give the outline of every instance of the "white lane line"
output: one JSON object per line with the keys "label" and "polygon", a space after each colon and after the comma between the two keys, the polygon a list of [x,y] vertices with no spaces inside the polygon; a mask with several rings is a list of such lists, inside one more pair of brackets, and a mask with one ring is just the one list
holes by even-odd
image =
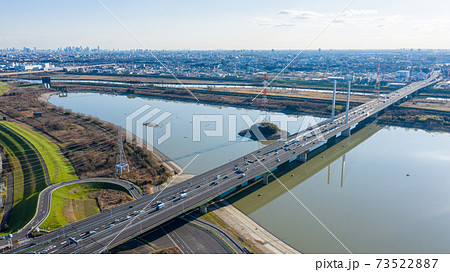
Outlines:
{"label": "white lane line", "polygon": [[193,255],[194,253],[194,252],[178,234],[170,225],[170,229],[171,228],[173,233],[177,236],[178,236],[178,237],[185,246],[190,250]]}
{"label": "white lane line", "polygon": [[161,226],[161,228],[163,231],[175,246],[177,246],[183,254],[185,254],[179,245],[174,241],[169,233],[167,233],[165,229],[163,229],[165,228]]}

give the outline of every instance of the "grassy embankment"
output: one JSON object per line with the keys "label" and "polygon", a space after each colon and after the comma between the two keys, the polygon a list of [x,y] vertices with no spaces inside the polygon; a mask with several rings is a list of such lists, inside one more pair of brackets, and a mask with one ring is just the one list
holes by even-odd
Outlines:
{"label": "grassy embankment", "polygon": [[10,85],[9,84],[4,82],[0,82],[0,96],[8,92],[10,87]]}
{"label": "grassy embankment", "polygon": [[7,126],[11,129],[25,138],[36,148],[43,158],[48,170],[51,182],[53,183],[57,183],[69,180],[79,179],[78,178],[73,167],[69,161],[65,158],[57,144],[49,139],[41,133],[35,131],[31,128],[24,125],[10,122],[3,122],[3,124]]}
{"label": "grassy embankment", "polygon": [[199,218],[220,227],[222,229],[227,232],[232,236],[250,251],[257,254],[260,253],[256,248],[251,245],[246,241],[229,228],[230,227],[212,213],[210,212],[207,213],[199,216]]}
{"label": "grassy embankment", "polygon": [[10,166],[13,168],[14,180],[14,202],[9,223],[8,228],[2,231],[6,233],[14,232],[23,227],[34,215],[36,208],[39,192],[46,188],[44,171],[37,155],[28,143],[12,132],[4,127],[0,125],[0,144],[7,155]]}
{"label": "grassy embankment", "polygon": [[42,229],[47,230],[52,230],[73,222],[80,220],[100,212],[100,208],[97,199],[98,194],[95,194],[103,189],[110,189],[122,191],[128,193],[125,189],[120,186],[114,184],[100,183],[82,183],[80,184],[76,184],[70,185],[60,188],[53,192],[52,196],[51,209],[50,214],[41,226]]}

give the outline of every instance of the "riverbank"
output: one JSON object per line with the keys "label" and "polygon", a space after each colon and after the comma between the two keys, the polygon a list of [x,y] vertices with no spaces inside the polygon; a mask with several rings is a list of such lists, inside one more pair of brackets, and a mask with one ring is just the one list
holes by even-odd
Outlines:
{"label": "riverbank", "polygon": [[[268,93],[270,110],[280,112],[286,114],[312,114],[319,117],[328,117],[331,113],[331,96],[328,94],[319,94],[316,98],[315,96],[301,97],[297,95],[289,94]],[[70,92],[95,92],[113,94],[130,95],[140,97],[163,99],[173,101],[180,101],[184,102],[197,103],[198,101],[185,90],[174,88],[164,87],[139,87],[131,88],[128,86],[107,86],[99,84],[89,85],[89,87],[85,84],[76,84],[70,83]],[[249,109],[259,109],[261,105],[261,97],[254,99],[255,93],[246,91],[244,92],[227,91],[215,89],[192,89],[191,92],[199,99],[202,104],[211,105],[228,106]],[[411,103],[407,101],[400,105],[393,107],[392,111],[402,111],[407,106],[416,111],[423,111],[418,115],[429,114],[430,108],[422,108],[417,105],[410,105]],[[338,95],[336,105],[336,113],[338,114],[345,110],[345,100]],[[441,109],[442,105],[439,108],[433,109],[431,114],[437,116],[443,115],[450,116],[449,111]],[[351,99],[351,107],[357,106],[366,101]],[[410,127],[407,121],[388,123],[384,124],[400,125],[405,124],[405,127]],[[440,130],[440,124],[436,126],[427,126],[426,129],[433,129]],[[86,87],[91,90],[86,91]]]}
{"label": "riverbank", "polygon": [[[182,167],[166,156],[160,151],[155,147],[152,147],[152,150],[148,150],[157,160],[160,164],[164,165],[169,171],[175,175],[176,175],[182,172]],[[46,103],[53,107],[57,107],[48,101],[52,95],[54,95],[58,93],[56,92],[46,92],[41,95],[38,99],[40,101]],[[142,139],[138,139],[138,137],[134,135],[135,138],[143,143],[143,146],[147,146],[147,142]],[[112,124],[110,124],[114,126],[116,125]]]}
{"label": "riverbank", "polygon": [[9,93],[0,97],[1,108],[0,114],[6,116],[7,121],[16,121],[27,124],[53,141],[59,146],[63,154],[72,164],[75,168],[76,173],[80,178],[97,177],[109,177],[126,179],[138,185],[145,191],[150,192],[152,185],[164,183],[172,176],[172,171],[162,165],[153,154],[133,143],[124,143],[124,149],[129,164],[133,171],[126,172],[121,175],[115,172],[116,155],[118,146],[117,139],[117,127],[93,117],[75,113],[50,104],[46,102],[51,93],[42,86],[28,86],[27,84],[13,83]]}

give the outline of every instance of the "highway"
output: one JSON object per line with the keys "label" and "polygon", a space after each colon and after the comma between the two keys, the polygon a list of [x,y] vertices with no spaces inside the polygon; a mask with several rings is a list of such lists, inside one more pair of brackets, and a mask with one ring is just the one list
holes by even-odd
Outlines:
{"label": "highway", "polygon": [[[137,199],[143,196],[143,194],[137,186],[133,184],[123,180],[110,178],[86,178],[84,179],[80,179],[68,181],[60,182],[62,183],[52,184],[41,192],[39,196],[37,209],[35,214],[31,221],[18,232],[14,235],[16,240],[23,241],[28,241],[27,236],[29,232],[35,229],[43,223],[47,218],[50,213],[51,205],[51,197],[54,191],[65,186],[76,184],[85,183],[106,183],[119,185],[129,191],[130,195]],[[1,241],[2,243],[0,245],[6,244],[6,241]]]}
{"label": "highway", "polygon": [[[331,122],[324,122],[301,132],[291,135],[285,140],[280,140],[223,165],[175,185],[171,186],[159,192],[144,196],[138,199],[104,212],[66,226],[46,235],[27,242],[9,251],[9,253],[26,253],[30,251],[48,253],[102,253],[118,244],[157,226],[187,211],[206,203],[217,196],[290,160],[302,154],[342,132],[347,131],[360,122],[396,103],[420,89],[436,82],[439,72],[433,72],[428,79],[419,82],[415,82],[388,95],[371,101],[350,110],[347,124],[345,113],[339,115]],[[158,209],[157,203],[165,204]],[[180,194],[186,194],[185,198],[180,198]]]}

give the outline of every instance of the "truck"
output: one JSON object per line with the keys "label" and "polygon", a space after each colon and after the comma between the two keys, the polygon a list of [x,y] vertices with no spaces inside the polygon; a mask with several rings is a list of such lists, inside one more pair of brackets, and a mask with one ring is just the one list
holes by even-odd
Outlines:
{"label": "truck", "polygon": [[160,210],[160,209],[164,208],[165,204],[166,203],[161,203],[157,205],[156,210]]}
{"label": "truck", "polygon": [[69,240],[69,244],[74,244],[78,245],[78,241],[77,241],[72,237],[70,237]]}
{"label": "truck", "polygon": [[179,198],[180,200],[187,197],[187,193],[181,193],[180,195],[179,193]]}

